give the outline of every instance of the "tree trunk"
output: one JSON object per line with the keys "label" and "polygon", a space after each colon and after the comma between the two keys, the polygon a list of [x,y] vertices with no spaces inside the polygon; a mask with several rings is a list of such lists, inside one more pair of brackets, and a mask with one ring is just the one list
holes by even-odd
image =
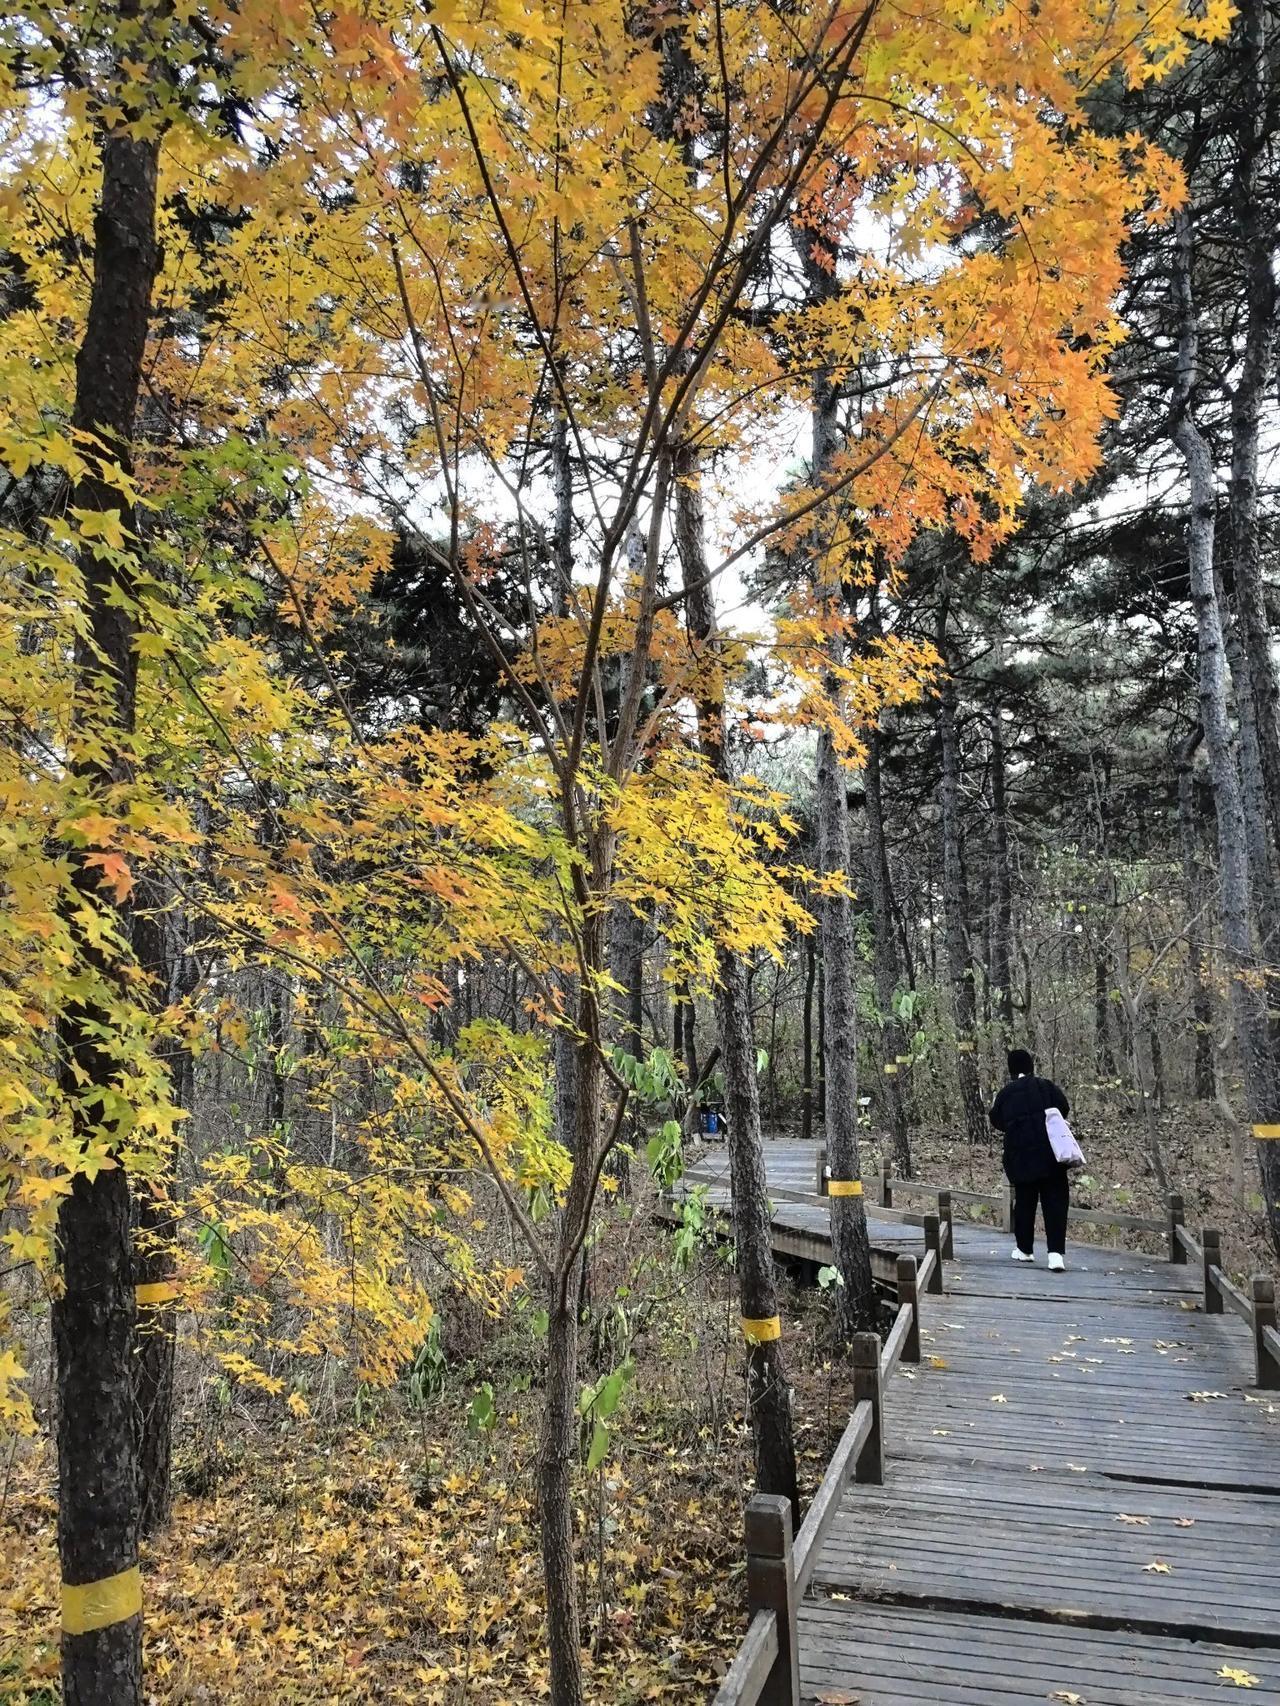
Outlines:
{"label": "tree trunk", "polygon": [[[56,1371],[59,1484],[58,1540],[63,1584],[62,1684],[65,1706],[136,1706],[141,1700],[141,1587],[138,1575],[139,1489],[133,1374],[135,1303],[129,1185],[122,1165],[76,1178],[60,1209],[56,1238],[64,1287],[51,1305]],[[156,266],[157,143],[112,131],[102,141],[102,191],[94,227],[95,249],[87,325],[76,366],[75,427],[104,441],[104,454],[128,468]],[[136,697],[132,575],[86,549],[81,558],[86,626],[76,643],[77,702],[73,714],[73,754],[82,742],[93,756],[73,756],[76,772],[93,788],[127,782]],[[102,1115],[94,1093],[117,1088],[108,1014],[81,1006],[68,1009],[60,1026],[60,1079],[78,1138],[95,1135]],[[92,472],[75,489],[74,507],[93,512],[121,511],[120,491]],[[90,911],[105,904],[89,849],[69,853],[74,887]]]}
{"label": "tree trunk", "polygon": [[868,833],[867,873],[873,925],[873,969],[879,1025],[879,1048],[884,1116],[893,1150],[895,1172],[902,1178],[912,1178],[909,1100],[898,1065],[898,1056],[907,1052],[907,1039],[895,1008],[901,981],[895,928],[889,896],[880,763],[881,737],[878,727],[868,730],[865,780]]}
{"label": "tree trunk", "polygon": [[1095,1062],[1097,1074],[1101,1081],[1108,1082],[1116,1078],[1116,1063],[1111,1038],[1111,986],[1104,944],[1100,941],[1094,948],[1094,1008]]}
{"label": "tree trunk", "polygon": [[577,1586],[573,1539],[572,1475],[577,1453],[576,1393],[578,1357],[578,1299],[582,1258],[579,1254],[563,1288],[554,1283],[549,1297],[545,1396],[537,1474],[538,1507],[541,1527],[541,1552],[547,1604],[547,1626],[552,1706],[581,1706],[583,1695]]}
{"label": "tree trunk", "polygon": [[[726,1083],[726,1107],[739,1303],[748,1345],[747,1394],[755,1454],[757,1490],[789,1497],[798,1519],[798,1495],[790,1396],[782,1353],[759,1101],[748,969],[742,957],[726,949],[719,954],[716,1006]],[[718,644],[713,590],[707,576],[704,521],[698,453],[687,445],[676,455],[675,529],[686,591],[686,619],[694,646],[704,653]],[[722,695],[713,693],[698,703],[699,738],[705,758],[722,780],[730,780]]]}
{"label": "tree trunk", "polygon": [[[1273,848],[1268,830],[1267,793],[1253,691],[1248,676],[1237,622],[1224,614],[1223,629],[1229,675],[1237,711],[1237,749],[1249,871],[1250,899],[1258,937],[1267,963],[1274,965],[1280,945],[1275,933],[1280,926],[1280,891],[1277,887]],[[1220,610],[1227,610],[1220,579],[1215,576]]]}
{"label": "tree trunk", "polygon": [[1012,900],[1002,707],[997,703],[992,709],[990,721],[992,817],[992,859],[995,890],[990,963],[997,1011],[1006,1046],[1012,1041],[1013,1002],[1011,956],[1012,936]]}
{"label": "tree trunk", "polygon": [[1215,1071],[1210,996],[1205,977],[1205,957],[1201,918],[1203,874],[1199,867],[1194,801],[1193,758],[1203,736],[1199,727],[1179,746],[1177,754],[1177,788],[1182,877],[1191,1005],[1195,1037],[1193,1073],[1193,1089],[1196,1100],[1213,1101],[1216,1095]]}
{"label": "tree trunk", "polygon": [[[1272,847],[1280,837],[1280,687],[1275,666],[1262,575],[1259,522],[1259,450],[1263,409],[1274,366],[1277,302],[1275,209],[1262,179],[1270,131],[1275,121],[1275,93],[1270,55],[1268,10],[1264,0],[1240,0],[1236,37],[1243,61],[1242,89],[1235,110],[1238,155],[1231,191],[1234,239],[1243,257],[1245,277],[1245,333],[1240,375],[1231,400],[1231,474],[1229,496],[1234,600],[1245,667],[1236,681],[1238,705],[1244,690],[1251,699],[1261,785],[1265,794]],[[1261,920],[1264,943],[1274,939],[1278,920],[1268,916]]]}
{"label": "tree trunk", "polygon": [[941,811],[943,855],[943,902],[947,964],[957,1034],[959,1083],[966,1136],[971,1145],[985,1140],[989,1130],[980,1092],[975,1045],[975,1005],[973,977],[966,942],[966,918],[960,818],[960,760],[957,723],[957,690],[955,674],[945,648],[945,605],[939,620],[939,649],[947,663],[938,696],[938,723],[942,759],[939,795]]}
{"label": "tree trunk", "polygon": [[[878,1328],[879,1312],[872,1276],[865,1199],[861,1193],[856,1020],[856,985],[858,962],[851,901],[847,893],[824,895],[818,909],[822,941],[826,1026],[824,1072],[826,1096],[824,1129],[830,1174],[830,1217],[834,1264],[842,1277],[836,1295],[836,1317],[841,1337],[848,1343],[856,1332]],[[819,865],[826,877],[849,871],[846,779],[826,730],[819,735],[817,773]],[[856,1194],[841,1188],[856,1185]]]}
{"label": "tree trunk", "polygon": [[816,975],[816,955],[812,937],[804,937],[805,977],[802,1023],[802,1083],[801,1106],[801,1140],[807,1142],[811,1140],[813,1132],[813,1108],[814,1094],[813,1071],[814,1061],[813,1038],[813,1004]]}
{"label": "tree trunk", "polygon": [[[610,1032],[612,1041],[634,1058],[641,1059],[643,1050],[643,991],[645,926],[643,918],[628,905],[615,903],[611,915],[609,949],[611,978],[624,992],[610,996]],[[629,1120],[628,1140],[634,1148],[643,1138],[643,1113],[637,1108]],[[625,1156],[619,1156],[614,1172],[624,1190],[630,1185],[630,1169]]]}
{"label": "tree trunk", "polygon": [[[1190,492],[1189,559],[1191,592],[1197,627],[1200,712],[1214,793],[1218,832],[1221,930],[1229,980],[1232,1011],[1243,1062],[1246,1096],[1254,1126],[1270,1127],[1280,1124],[1280,1107],[1266,1014],[1266,999],[1258,986],[1253,939],[1245,816],[1228,712],[1227,671],[1222,619],[1214,570],[1216,495],[1213,456],[1192,415],[1198,355],[1198,334],[1192,290],[1191,232],[1186,213],[1178,214],[1178,255],[1174,281],[1180,324],[1175,442],[1186,462]],[[1280,1250],[1280,1143],[1259,1141],[1258,1153],[1263,1195],[1273,1241]]]}

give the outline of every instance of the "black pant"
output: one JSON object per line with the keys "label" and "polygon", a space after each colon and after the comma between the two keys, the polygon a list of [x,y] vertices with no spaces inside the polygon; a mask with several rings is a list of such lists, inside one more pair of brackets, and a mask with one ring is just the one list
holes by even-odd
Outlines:
{"label": "black pant", "polygon": [[1027,1255],[1033,1252],[1037,1204],[1042,1208],[1048,1249],[1050,1253],[1065,1254],[1069,1201],[1069,1174],[1065,1168],[1058,1168],[1052,1176],[1034,1181],[1015,1185],[1013,1215],[1015,1237],[1018,1248]]}

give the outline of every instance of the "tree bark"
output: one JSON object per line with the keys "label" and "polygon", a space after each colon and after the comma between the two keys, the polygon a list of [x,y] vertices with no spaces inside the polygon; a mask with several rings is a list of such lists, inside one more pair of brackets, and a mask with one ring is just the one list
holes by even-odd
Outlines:
{"label": "tree bark", "polygon": [[808,1142],[812,1139],[814,1091],[813,1072],[814,1060],[813,1037],[813,1010],[816,975],[816,955],[812,937],[804,937],[805,979],[802,1018],[802,1081],[801,1104],[801,1141]]}
{"label": "tree bark", "polygon": [[[716,1007],[726,1082],[726,1105],[739,1306],[744,1322],[769,1323],[764,1332],[773,1335],[778,1309],[759,1100],[748,969],[742,957],[725,948],[719,955]],[[790,1394],[780,1339],[747,1332],[747,1396],[754,1446],[757,1490],[788,1497],[798,1520],[798,1493]],[[697,450],[685,445],[677,454],[675,472],[675,532],[686,591],[686,620],[694,646],[704,653],[718,644],[713,590],[707,576],[704,517]],[[722,693],[712,691],[698,705],[699,738],[704,756],[722,780],[730,780]]]}
{"label": "tree bark", "polygon": [[[1191,592],[1197,627],[1200,713],[1213,788],[1217,821],[1220,889],[1219,912],[1235,1027],[1243,1061],[1246,1097],[1253,1123],[1268,1126],[1280,1123],[1280,1100],[1253,938],[1245,815],[1228,710],[1227,669],[1222,617],[1215,574],[1216,478],[1211,452],[1192,412],[1197,380],[1198,334],[1192,283],[1192,238],[1187,214],[1177,215],[1178,250],[1173,283],[1179,323],[1174,440],[1187,466],[1190,501],[1188,546]],[[1280,1250],[1280,1143],[1260,1141],[1257,1146],[1263,1196],[1273,1241]]]}
{"label": "tree bark", "polygon": [[[51,1306],[56,1369],[59,1482],[58,1540],[64,1593],[62,1678],[65,1706],[136,1706],[142,1699],[140,1585],[136,1581],[140,1511],[133,1367],[135,1303],[129,1184],[122,1164],[76,1180],[59,1213],[57,1236],[63,1287]],[[128,467],[156,268],[157,142],[110,131],[101,144],[102,177],[88,318],[76,365],[75,428],[103,440],[103,455]],[[109,787],[128,780],[138,678],[132,609],[133,577],[87,549],[81,556],[86,627],[76,643],[77,696],[72,735],[74,769],[91,786]],[[60,1027],[60,1078],[77,1137],[91,1137],[101,1115],[93,1093],[116,1088],[109,1015],[80,1005],[68,1010]],[[94,513],[122,510],[121,494],[94,471],[76,487],[74,506]],[[87,851],[70,854],[73,885],[90,910],[105,904]],[[75,1589],[107,1581],[116,1585],[89,1607]],[[82,738],[93,756],[75,754]]]}
{"label": "tree bark", "polygon": [[[877,1329],[879,1313],[870,1265],[870,1241],[861,1186],[857,1058],[857,985],[859,968],[851,897],[846,889],[824,894],[817,907],[822,957],[823,1031],[823,1123],[831,1178],[830,1217],[834,1264],[840,1273],[835,1312],[839,1335],[847,1345],[857,1331]],[[823,876],[847,881],[850,869],[850,834],[846,776],[828,728],[819,731],[816,780],[818,863]],[[824,541],[820,533],[810,542],[814,560],[811,578],[815,599],[830,613],[827,647],[833,671],[826,684],[827,695],[838,705],[841,697],[834,672],[844,662],[844,645],[836,620],[844,610],[845,596],[837,565],[823,565]],[[837,391],[825,368],[814,379],[811,415],[812,442],[811,479],[818,486],[841,448]],[[801,258],[809,300],[818,304],[839,294],[839,278],[819,253],[819,233],[810,225],[794,225],[793,233]]]}
{"label": "tree bark", "polygon": [[1215,1068],[1210,997],[1205,977],[1205,952],[1200,915],[1204,876],[1199,867],[1194,801],[1193,758],[1203,736],[1199,726],[1179,746],[1177,753],[1177,784],[1178,814],[1191,1007],[1195,1037],[1192,1087],[1197,1100],[1212,1101],[1216,1096]]}
{"label": "tree bark", "polygon": [[[826,1149],[831,1176],[830,1214],[833,1260],[843,1282],[837,1287],[836,1318],[841,1338],[848,1344],[856,1332],[877,1329],[880,1315],[872,1278],[865,1200],[861,1193],[856,1020],[856,984],[858,965],[852,908],[847,892],[823,896],[818,909],[822,941],[826,1028],[824,1060]],[[817,778],[820,868],[826,877],[849,872],[846,779],[826,730],[819,735]],[[847,1194],[838,1188],[850,1182],[859,1186],[858,1194]]]}
{"label": "tree bark", "polygon": [[1011,952],[1012,942],[1012,897],[1008,821],[1006,770],[1002,709],[998,701],[992,709],[990,719],[992,824],[992,855],[994,894],[990,964],[997,1012],[1006,1046],[1012,1041],[1013,1004]]}
{"label": "tree bark", "polygon": [[[1233,108],[1237,127],[1237,157],[1231,192],[1235,240],[1244,258],[1245,328],[1240,374],[1231,399],[1231,474],[1229,496],[1233,592],[1245,667],[1236,683],[1238,703],[1243,689],[1251,698],[1259,765],[1273,847],[1280,837],[1280,682],[1277,678],[1263,584],[1259,532],[1259,455],[1262,415],[1274,366],[1277,312],[1275,211],[1261,175],[1276,119],[1276,91],[1270,53],[1268,10],[1264,0],[1240,0],[1236,37],[1243,61],[1240,95]],[[1275,939],[1277,919],[1261,918],[1264,943]]]}
{"label": "tree bark", "polygon": [[943,898],[946,955],[958,1043],[957,1070],[967,1142],[974,1144],[985,1141],[989,1128],[980,1093],[975,1044],[975,1001],[972,969],[966,943],[967,909],[965,904],[960,806],[960,758],[957,723],[957,688],[954,667],[946,645],[946,604],[939,616],[938,648],[946,664],[938,696],[938,725],[941,750],[940,804],[943,852]]}
{"label": "tree bark", "polygon": [[890,898],[881,781],[881,736],[878,727],[868,730],[865,780],[868,833],[867,871],[873,930],[873,968],[879,1024],[879,1048],[884,1116],[894,1154],[895,1171],[902,1178],[912,1178],[909,1098],[898,1065],[898,1056],[907,1052],[907,1038],[894,1006],[902,984],[896,933]]}

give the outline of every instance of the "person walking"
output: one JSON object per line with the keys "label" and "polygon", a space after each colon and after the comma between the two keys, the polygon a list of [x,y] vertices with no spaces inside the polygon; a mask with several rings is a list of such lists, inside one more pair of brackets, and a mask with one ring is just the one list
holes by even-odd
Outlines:
{"label": "person walking", "polygon": [[1013,1214],[1015,1245],[1011,1255],[1015,1261],[1034,1262],[1034,1240],[1037,1208],[1042,1209],[1050,1270],[1059,1273],[1065,1269],[1065,1249],[1069,1204],[1069,1170],[1057,1161],[1046,1127],[1046,1111],[1056,1108],[1065,1118],[1070,1114],[1066,1094],[1051,1080],[1035,1076],[1033,1055],[1023,1049],[1012,1049],[1007,1054],[1009,1081],[998,1093],[988,1115],[992,1126],[1003,1134],[1003,1166],[1014,1193]]}

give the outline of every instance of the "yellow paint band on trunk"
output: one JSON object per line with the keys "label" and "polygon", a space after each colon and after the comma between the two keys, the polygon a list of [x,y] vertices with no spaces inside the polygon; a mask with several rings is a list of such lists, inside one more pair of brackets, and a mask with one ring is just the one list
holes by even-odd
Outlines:
{"label": "yellow paint band on trunk", "polygon": [[1280,1124],[1257,1124],[1252,1127],[1252,1135],[1259,1140],[1271,1140],[1280,1139]]}
{"label": "yellow paint band on trunk", "polygon": [[142,1611],[142,1581],[139,1567],[135,1566],[117,1574],[92,1583],[80,1585],[62,1584],[62,1628],[66,1634],[82,1635],[125,1621]]}
{"label": "yellow paint band on trunk", "polygon": [[839,1180],[833,1179],[828,1182],[828,1195],[837,1196],[855,1197],[863,1195],[863,1183],[859,1180]]}
{"label": "yellow paint band on trunk", "polygon": [[962,1041],[957,1044],[957,1051],[960,1053],[970,1053],[974,1052],[974,1044],[970,1041]]}
{"label": "yellow paint band on trunk", "polygon": [[765,1343],[781,1338],[781,1322],[778,1316],[756,1319],[748,1318],[741,1318],[741,1325],[744,1336],[750,1343]]}
{"label": "yellow paint band on trunk", "polygon": [[890,1063],[886,1063],[883,1068],[884,1075],[896,1075],[898,1070],[896,1064]]}
{"label": "yellow paint band on trunk", "polygon": [[157,1305],[171,1300],[178,1295],[177,1283],[171,1280],[140,1283],[135,1288],[135,1297],[138,1305]]}

